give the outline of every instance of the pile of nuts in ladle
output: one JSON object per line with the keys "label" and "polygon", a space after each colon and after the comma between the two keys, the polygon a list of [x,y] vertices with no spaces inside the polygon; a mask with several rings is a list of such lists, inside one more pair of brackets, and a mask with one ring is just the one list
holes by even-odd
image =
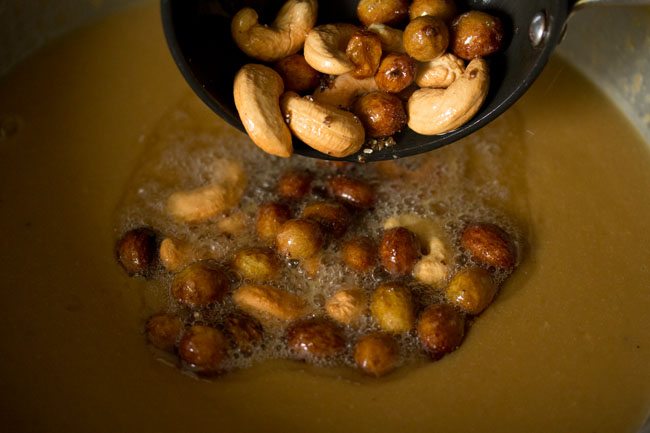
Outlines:
{"label": "pile of nuts in ladle", "polygon": [[[245,64],[234,79],[234,100],[243,125],[253,142],[265,152],[287,158],[293,153],[292,134],[311,147],[330,156],[343,157],[357,153],[366,142],[390,144],[392,136],[406,126],[417,133],[425,135],[443,134],[462,126],[475,115],[485,100],[489,86],[489,67],[483,58],[501,50],[504,35],[503,26],[498,18],[479,11],[471,11],[458,15],[454,0],[415,0],[409,5],[408,0],[360,0],[356,12],[363,27],[347,23],[316,25],[318,5],[317,0],[287,0],[270,26],[260,24],[255,9],[243,8],[233,18],[231,28],[234,41],[246,55],[271,65]],[[411,19],[402,31],[398,26]]]}

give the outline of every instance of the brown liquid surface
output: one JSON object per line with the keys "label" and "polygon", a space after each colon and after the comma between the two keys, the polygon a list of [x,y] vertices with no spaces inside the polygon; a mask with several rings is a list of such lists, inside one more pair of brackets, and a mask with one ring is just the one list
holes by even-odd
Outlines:
{"label": "brown liquid surface", "polygon": [[[436,363],[404,370],[380,380],[364,379],[343,370],[322,369],[287,361],[263,363],[210,382],[191,379],[155,359],[141,334],[144,317],[154,308],[152,295],[141,281],[128,279],[113,261],[114,216],[143,161],[166,131],[160,122],[182,109],[193,112],[192,125],[239,139],[239,134],[221,123],[189,93],[164,46],[156,5],[131,11],[65,37],[22,64],[0,82],[0,231],[3,235],[2,274],[0,385],[0,421],[7,431],[334,431],[435,431],[439,432],[504,431],[631,432],[637,430],[650,409],[650,293],[647,289],[650,278],[650,151],[628,124],[603,96],[565,63],[555,58],[530,92],[502,120],[463,145],[470,156],[463,165],[473,185],[486,185],[495,179],[500,186],[482,198],[483,204],[509,216],[528,241],[520,268],[505,284],[494,304],[478,319],[460,350]],[[493,156],[497,172],[485,172],[482,149],[487,142],[497,142]]]}

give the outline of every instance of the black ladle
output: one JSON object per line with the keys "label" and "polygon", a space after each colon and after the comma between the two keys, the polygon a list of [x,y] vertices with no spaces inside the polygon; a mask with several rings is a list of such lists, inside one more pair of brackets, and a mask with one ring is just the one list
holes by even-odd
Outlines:
{"label": "black ladle", "polygon": [[[407,128],[395,136],[396,145],[368,153],[362,152],[343,158],[350,161],[373,161],[394,159],[430,151],[455,141],[474,132],[496,118],[511,106],[531,85],[543,69],[556,46],[562,38],[567,20],[572,10],[591,4],[625,5],[648,4],[647,0],[468,0],[457,2],[461,9],[474,9],[483,10],[500,17],[508,31],[505,50],[489,58],[491,83],[487,99],[478,113],[466,124],[451,132],[434,136],[419,135]],[[235,106],[233,96],[233,81],[236,73],[243,64],[259,61],[248,58],[235,44],[230,35],[230,19],[240,9],[247,6],[255,8],[261,16],[260,21],[270,23],[285,0],[161,0],[161,6],[164,31],[173,57],[185,78],[197,95],[216,113],[239,130],[244,131]],[[318,24],[340,22],[356,22],[356,7],[359,0],[320,0],[319,5]],[[294,137],[294,151],[298,154],[321,159],[335,159],[309,147]]]}

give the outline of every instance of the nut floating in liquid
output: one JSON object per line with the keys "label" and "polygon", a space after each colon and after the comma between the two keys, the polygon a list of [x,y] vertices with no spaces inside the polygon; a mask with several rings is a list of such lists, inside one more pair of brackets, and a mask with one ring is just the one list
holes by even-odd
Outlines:
{"label": "nut floating in liquid", "polygon": [[157,252],[156,235],[154,231],[145,227],[129,230],[117,243],[116,250],[117,257],[120,264],[129,276],[149,276],[156,261]]}
{"label": "nut floating in liquid", "polygon": [[341,253],[343,261],[347,267],[357,272],[366,273],[371,271],[376,267],[378,253],[376,244],[369,238],[364,236],[360,236],[348,240],[343,243],[341,247]]}
{"label": "nut floating in liquid", "polygon": [[303,298],[293,293],[269,285],[251,284],[243,284],[233,292],[232,299],[236,306],[261,321],[265,322],[272,320],[283,322],[289,322],[302,317],[307,314],[310,310],[309,306]]}
{"label": "nut floating in liquid", "polygon": [[276,245],[280,253],[292,259],[306,259],[312,257],[320,250],[324,243],[324,236],[319,224],[313,221],[306,219],[294,219],[288,221],[282,225],[276,237]]}
{"label": "nut floating in liquid", "polygon": [[148,341],[155,347],[161,350],[172,352],[183,330],[183,324],[180,318],[174,314],[166,313],[159,313],[150,317],[147,321],[145,327],[145,333]]}
{"label": "nut floating in liquid", "polygon": [[498,287],[489,272],[484,269],[475,267],[462,270],[453,277],[445,291],[445,296],[449,302],[459,307],[468,314],[477,315],[487,308],[492,301],[497,291]]}
{"label": "nut floating in liquid", "polygon": [[379,247],[379,255],[382,266],[390,273],[394,275],[407,275],[411,273],[420,256],[420,245],[417,238],[413,232],[403,227],[396,227],[384,231]]}
{"label": "nut floating in liquid", "polygon": [[336,199],[358,209],[368,209],[374,206],[376,198],[374,188],[365,181],[342,175],[338,175],[328,180],[327,187],[330,194]]}
{"label": "nut floating in liquid", "polygon": [[242,313],[233,313],[225,320],[223,325],[225,334],[229,337],[233,345],[243,354],[248,356],[252,354],[256,347],[260,345],[264,338],[264,331],[262,325],[257,320],[252,317]]}
{"label": "nut floating in liquid", "polygon": [[317,318],[299,322],[292,325],[287,331],[286,337],[288,346],[297,357],[303,359],[320,359],[333,357],[342,353],[345,349],[345,339],[341,328],[333,322],[329,320],[321,318]]}
{"label": "nut floating in liquid", "polygon": [[245,248],[237,252],[234,257],[232,263],[232,269],[245,279],[255,281],[260,281],[272,279],[278,275],[280,268],[280,263],[274,252],[268,248],[254,247],[252,248]]}
{"label": "nut floating in liquid", "polygon": [[198,262],[190,265],[174,276],[171,286],[171,295],[178,303],[186,306],[192,308],[204,307],[216,302],[223,300],[229,288],[229,282],[222,270],[215,267],[210,262]]}
{"label": "nut floating in liquid", "polygon": [[278,182],[276,189],[279,196],[287,200],[299,200],[309,193],[313,177],[312,173],[306,170],[289,170],[282,174]]}
{"label": "nut floating in liquid", "polygon": [[198,373],[207,374],[217,373],[226,357],[228,344],[226,339],[220,331],[212,327],[201,325],[194,325],[185,332],[178,345],[178,350],[180,358]]}
{"label": "nut floating in liquid", "polygon": [[463,231],[461,237],[461,247],[468,252],[473,259],[483,265],[506,269],[512,268],[516,262],[516,249],[509,234],[500,227],[494,224],[488,223],[474,223],[467,226]]}
{"label": "nut floating in liquid", "polygon": [[402,333],[407,332],[413,327],[414,321],[414,306],[410,290],[402,284],[393,282],[380,284],[373,294],[371,300],[370,309],[373,317],[382,330],[393,333]]}
{"label": "nut floating in liquid", "polygon": [[257,212],[256,229],[257,234],[260,239],[269,243],[275,242],[276,237],[283,224],[291,218],[291,212],[288,206],[284,204],[273,202],[269,202],[260,205]]}
{"label": "nut floating in liquid", "polygon": [[395,340],[391,335],[382,333],[373,333],[361,337],[357,342],[354,351],[354,359],[357,366],[366,374],[377,377],[383,376],[389,373],[395,369],[399,362],[399,347]]}
{"label": "nut floating in liquid", "polygon": [[330,202],[320,201],[310,203],[306,205],[302,212],[302,217],[319,223],[323,228],[325,232],[336,238],[343,236],[351,223],[351,217],[350,213],[345,206],[337,202]]}
{"label": "nut floating in liquid", "polygon": [[465,328],[465,321],[464,316],[453,307],[446,304],[433,304],[426,308],[419,318],[417,325],[417,334],[422,346],[429,354],[434,359],[438,359],[447,354],[455,350],[461,343],[464,336]]}

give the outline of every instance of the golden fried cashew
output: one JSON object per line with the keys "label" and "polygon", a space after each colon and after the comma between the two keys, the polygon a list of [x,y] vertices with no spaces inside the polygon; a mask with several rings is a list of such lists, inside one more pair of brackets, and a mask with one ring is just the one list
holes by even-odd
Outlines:
{"label": "golden fried cashew", "polygon": [[447,88],[459,77],[463,74],[464,68],[464,61],[451,53],[447,53],[428,62],[418,63],[415,81],[418,86],[423,88],[427,87],[432,88]]}
{"label": "golden fried cashew", "polygon": [[253,142],[264,151],[270,154],[282,157],[288,157],[292,155],[293,151],[291,134],[284,121],[279,104],[279,99],[284,90],[283,80],[277,72],[270,68],[259,64],[246,64],[238,72],[234,81],[234,101],[244,128]]}
{"label": "golden fried cashew", "polygon": [[409,117],[408,126],[415,132],[425,135],[433,135],[445,133],[460,127],[474,116],[478,111],[485,99],[489,88],[489,75],[487,63],[482,59],[474,59],[469,64],[462,75],[446,89],[433,89],[427,88],[418,90],[408,99],[407,110]]}
{"label": "golden fried cashew", "polygon": [[384,24],[373,23],[367,27],[368,30],[378,35],[381,41],[383,51],[386,53],[390,52],[405,53],[405,50],[403,42],[403,31],[398,29],[393,28]]}
{"label": "golden fried cashew", "polygon": [[238,236],[243,234],[250,226],[252,218],[243,212],[239,211],[240,212],[235,212],[218,220],[215,225],[217,230],[221,233],[233,236]]}
{"label": "golden fried cashew", "polygon": [[317,89],[313,96],[314,101],[325,104],[328,104],[337,107],[348,108],[352,106],[356,98],[365,94],[378,90],[374,77],[361,79],[357,78],[348,73],[334,77],[328,87]]}
{"label": "golden fried cashew", "polygon": [[250,57],[268,62],[275,61],[296,53],[302,48],[306,37],[316,23],[318,5],[316,0],[288,0],[281,8],[271,26],[259,24],[257,12],[251,8],[242,8],[234,17],[231,24],[232,36],[239,48]]}
{"label": "golden fried cashew", "polygon": [[225,212],[236,206],[239,202],[247,185],[247,178],[243,167],[238,162],[227,159],[217,159],[214,164],[211,182],[207,185],[191,190],[175,192],[169,196],[166,204],[168,213],[173,217],[184,222],[199,222],[207,220],[217,215]]}
{"label": "golden fried cashew", "polygon": [[170,238],[166,238],[160,243],[159,252],[160,261],[165,268],[166,269],[172,272],[177,272],[191,263],[197,260],[197,256],[191,244],[187,242],[175,240]]}
{"label": "golden fried cashew", "polygon": [[286,92],[281,99],[281,108],[290,129],[298,138],[311,147],[323,153],[336,157],[345,157],[358,151],[364,143],[365,133],[363,126],[358,118],[353,114],[326,104],[313,101],[309,96],[304,98],[293,92]]}
{"label": "golden fried cashew", "polygon": [[396,227],[405,227],[416,235],[421,244],[426,248],[426,253],[415,265],[413,272],[413,276],[422,283],[435,287],[440,287],[444,285],[450,270],[452,261],[448,239],[443,229],[435,220],[418,216],[414,214],[402,214],[387,219],[384,223],[384,229],[388,229]]}
{"label": "golden fried cashew", "polygon": [[262,321],[266,321],[272,319],[288,322],[304,316],[309,313],[309,305],[299,296],[281,289],[266,285],[257,285],[247,284],[241,286],[233,292],[232,297],[235,304],[242,310]]}
{"label": "golden fried cashew", "polygon": [[172,238],[165,238],[161,243],[159,249],[159,258],[161,263],[165,269],[171,272],[177,272],[191,264],[198,261],[209,260],[221,260],[223,255],[221,251],[198,247],[190,242]]}
{"label": "golden fried cashew", "polygon": [[360,30],[352,24],[340,23],[338,24],[328,24],[315,27],[308,34],[304,44],[304,55],[305,59],[309,65],[318,71],[326,74],[339,75],[350,72],[355,68],[354,62],[350,61],[346,53],[346,49],[349,41],[353,34]]}

